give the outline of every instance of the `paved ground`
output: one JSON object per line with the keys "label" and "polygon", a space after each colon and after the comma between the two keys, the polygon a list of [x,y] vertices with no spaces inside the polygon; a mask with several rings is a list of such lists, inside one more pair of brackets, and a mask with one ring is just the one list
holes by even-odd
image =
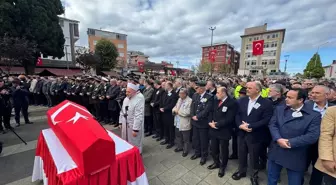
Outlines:
{"label": "paved ground", "polygon": [[[231,176],[237,167],[237,161],[229,161],[225,176],[222,178],[218,178],[216,170],[211,171],[205,168],[213,162],[210,160],[203,166],[199,166],[199,160],[192,161],[190,158],[191,154],[183,159],[180,153],[175,153],[172,148],[168,150],[157,142],[150,138],[145,138],[144,147],[143,159],[150,185],[246,185],[250,184],[249,179],[245,178],[238,181],[231,180]],[[13,133],[8,133],[0,136],[0,141],[4,142],[4,148],[3,152],[0,156],[0,185],[35,185],[40,183],[31,183],[31,177],[33,166],[33,161],[35,154],[35,149],[38,136],[41,130],[49,127],[45,115],[47,108],[43,107],[30,107],[30,119],[35,123],[32,125],[24,125],[16,129],[16,132],[28,142],[28,145],[24,145]],[[266,174],[264,172],[260,174],[260,184],[266,184]],[[287,183],[285,172],[284,170],[283,172],[281,185],[286,185]],[[116,133],[119,134],[120,130],[112,130]],[[114,128],[107,126],[107,129],[111,130]],[[12,120],[13,126],[15,122]]]}

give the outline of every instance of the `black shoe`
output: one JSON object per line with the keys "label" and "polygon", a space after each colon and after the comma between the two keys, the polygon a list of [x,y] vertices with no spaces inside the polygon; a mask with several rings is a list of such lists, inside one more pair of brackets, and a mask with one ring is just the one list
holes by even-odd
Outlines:
{"label": "black shoe", "polygon": [[161,141],[163,138],[160,137],[155,140],[157,141]]}
{"label": "black shoe", "polygon": [[161,145],[165,145],[169,143],[166,141],[164,141],[159,144]]}
{"label": "black shoe", "polygon": [[26,124],[33,124],[33,122],[29,122],[31,121],[24,123]]}
{"label": "black shoe", "polygon": [[200,165],[204,165],[206,163],[207,159],[202,157],[200,161]]}
{"label": "black shoe", "polygon": [[232,179],[235,180],[240,180],[241,178],[246,177],[246,173],[235,172],[232,176]]}
{"label": "black shoe", "polygon": [[251,177],[250,180],[252,185],[259,185],[258,180],[258,176],[254,176],[256,177]]}
{"label": "black shoe", "polygon": [[238,158],[238,156],[236,155],[230,155],[228,159],[231,160],[239,159]]}
{"label": "black shoe", "polygon": [[219,164],[218,163],[214,163],[212,164],[207,167],[207,169],[211,170],[219,168]]}
{"label": "black shoe", "polygon": [[218,173],[218,177],[222,178],[225,174],[225,169],[224,168],[220,168]]}
{"label": "black shoe", "polygon": [[175,145],[173,144],[168,144],[166,147],[166,149],[169,149],[173,147]]}
{"label": "black shoe", "polygon": [[195,154],[189,159],[194,160],[198,158],[202,156]]}
{"label": "black shoe", "polygon": [[150,133],[145,134],[145,137],[148,137],[152,135],[152,133],[148,132]]}
{"label": "black shoe", "polygon": [[180,152],[184,150],[180,148],[177,148],[173,151],[177,153],[178,152]]}
{"label": "black shoe", "polygon": [[188,155],[187,151],[186,154],[184,151],[182,154],[182,157],[186,157]]}
{"label": "black shoe", "polygon": [[159,138],[159,136],[157,135],[152,136],[153,139]]}

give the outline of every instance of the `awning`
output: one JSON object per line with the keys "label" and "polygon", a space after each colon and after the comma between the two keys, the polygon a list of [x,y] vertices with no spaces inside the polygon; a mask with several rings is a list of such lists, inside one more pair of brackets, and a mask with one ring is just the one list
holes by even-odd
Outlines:
{"label": "awning", "polygon": [[6,74],[10,73],[8,74],[25,74],[25,71],[23,67],[12,67],[9,69],[5,66],[1,66],[0,68],[2,72],[6,73]]}
{"label": "awning", "polygon": [[[82,74],[82,71],[79,69],[65,69],[49,68],[36,68],[34,72],[42,76],[71,76],[78,75]],[[39,71],[41,72],[36,72]]]}

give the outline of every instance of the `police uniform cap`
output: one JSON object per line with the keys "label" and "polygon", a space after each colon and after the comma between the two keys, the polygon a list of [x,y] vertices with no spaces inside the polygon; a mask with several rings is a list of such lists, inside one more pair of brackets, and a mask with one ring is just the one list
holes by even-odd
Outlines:
{"label": "police uniform cap", "polygon": [[198,81],[197,80],[196,85],[200,87],[205,87],[206,86],[206,82],[204,81]]}

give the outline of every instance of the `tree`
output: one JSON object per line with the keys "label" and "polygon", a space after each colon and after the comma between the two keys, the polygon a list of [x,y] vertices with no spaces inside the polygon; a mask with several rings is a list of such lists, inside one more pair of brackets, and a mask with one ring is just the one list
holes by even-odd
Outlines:
{"label": "tree", "polygon": [[211,67],[212,67],[211,63],[207,61],[204,61],[200,63],[198,67],[198,71],[204,73],[209,74],[211,71]]}
{"label": "tree", "polygon": [[42,54],[45,56],[51,56],[55,58],[60,58],[64,56],[64,45],[65,41],[62,29],[59,23],[59,17],[57,17],[65,12],[60,0],[2,0],[0,4],[0,18],[1,22],[0,37],[2,37],[7,34],[11,37],[17,38],[24,38],[31,42],[35,42],[37,48],[34,54],[33,52],[34,59],[30,60],[25,60],[21,63],[25,69],[26,73],[30,74],[34,73],[37,58]]}
{"label": "tree", "polygon": [[31,42],[24,38],[14,37],[9,37],[7,34],[1,38],[0,39],[0,61],[6,66],[6,70],[9,74],[11,69],[14,65],[19,64],[23,65],[26,61],[31,61],[35,59],[33,55],[36,51],[36,44],[33,42]]}
{"label": "tree", "polygon": [[217,72],[220,73],[229,74],[230,72],[230,65],[222,63],[220,64],[218,64],[217,67]]}
{"label": "tree", "polygon": [[304,71],[304,76],[307,78],[318,78],[324,77],[325,73],[323,68],[322,65],[319,54],[317,53],[315,53],[308,63]]}
{"label": "tree", "polygon": [[115,68],[117,64],[117,58],[119,55],[117,48],[112,42],[106,39],[102,39],[97,42],[95,50],[95,54],[99,57],[100,61],[99,66],[97,66],[97,69],[102,70],[109,70]]}
{"label": "tree", "polygon": [[91,68],[96,69],[98,64],[100,63],[99,60],[99,58],[95,53],[84,47],[83,47],[76,50],[76,63],[78,63],[84,70],[86,72],[90,71]]}

